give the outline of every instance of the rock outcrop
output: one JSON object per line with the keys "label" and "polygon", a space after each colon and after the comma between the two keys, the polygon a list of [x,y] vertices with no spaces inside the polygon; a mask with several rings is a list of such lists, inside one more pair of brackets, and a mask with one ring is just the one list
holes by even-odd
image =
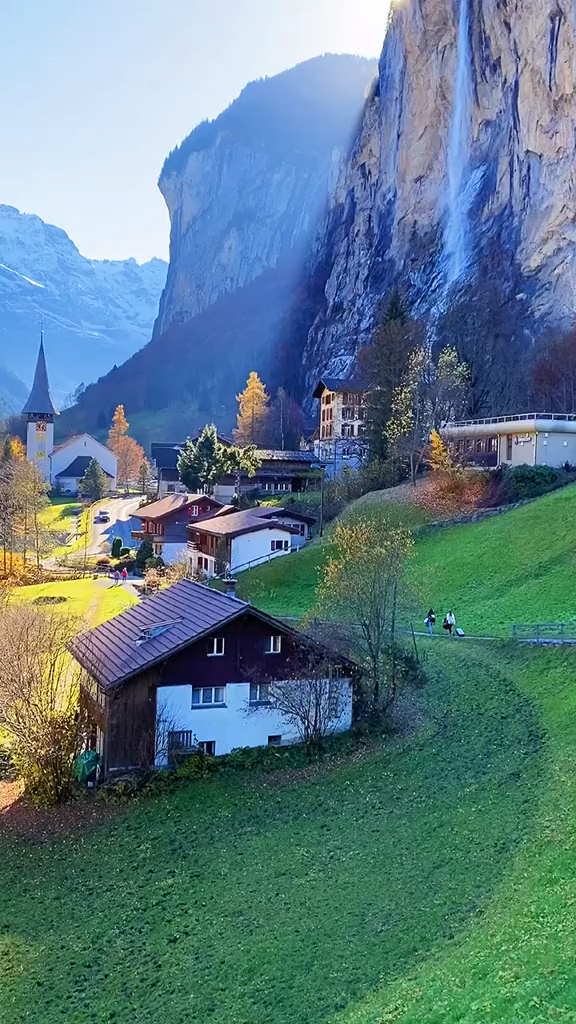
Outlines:
{"label": "rock outcrop", "polygon": [[[426,318],[436,331],[449,321],[450,310],[493,294],[499,328],[505,318],[517,346],[528,345],[549,326],[573,323],[576,303],[576,166],[574,161],[576,130],[576,2],[569,0],[402,0],[393,6],[380,63],[378,82],[367,103],[359,134],[346,165],[342,169],[312,266],[330,264],[325,293],[303,353],[307,371],[304,392],[319,372],[348,372],[359,346],[370,339],[383,300],[394,286],[400,286],[417,314]],[[480,310],[477,319],[488,337],[495,317]]]}
{"label": "rock outcrop", "polygon": [[215,121],[201,123],[166,160],[158,183],[171,219],[170,263],[166,287],[161,302],[154,336],[164,333],[171,325],[189,320],[221,297],[245,286],[265,272],[298,255],[310,244],[328,200],[335,170],[355,131],[367,86],[376,73],[375,62],[350,56],[328,55],[310,60],[276,76],[250,83],[233,103]]}
{"label": "rock outcrop", "polygon": [[[121,363],[150,339],[160,296],[166,278],[167,264],[158,258],[141,265],[134,260],[91,260],[84,257],[62,229],[46,223],[39,216],[23,214],[13,207],[0,205],[0,368],[6,363],[13,373],[30,385],[37,355],[40,317],[43,321],[55,397],[60,401],[83,381],[87,383],[105,373],[116,363]],[[21,400],[21,389],[11,385],[9,376],[4,373],[0,387],[8,406],[10,393],[16,403]]]}
{"label": "rock outcrop", "polygon": [[377,72],[377,62],[354,56],[328,55],[308,61],[272,78],[251,83],[217,120],[200,124],[167,159],[158,182],[171,214],[170,267],[151,343],[127,363],[90,388],[70,418],[73,429],[92,429],[118,400],[124,403],[130,416],[141,413],[146,422],[138,436],[148,441],[155,414],[170,407],[169,416],[162,414],[162,430],[179,437],[215,417],[221,429],[230,429],[235,420],[235,397],[253,368],[269,378],[270,362],[285,318],[289,314],[310,248],[324,216],[340,163],[357,131],[366,93]]}

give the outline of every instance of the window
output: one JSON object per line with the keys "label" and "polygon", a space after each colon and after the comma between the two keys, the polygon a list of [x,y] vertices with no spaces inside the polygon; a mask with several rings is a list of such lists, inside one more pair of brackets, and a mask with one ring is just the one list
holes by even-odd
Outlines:
{"label": "window", "polygon": [[270,685],[269,683],[264,683],[260,684],[250,684],[250,703],[269,703]]}
{"label": "window", "polygon": [[168,484],[168,485],[167,489],[168,493],[174,493],[176,490],[176,485],[174,484]]}
{"label": "window", "polygon": [[512,461],[513,455],[513,435],[507,435],[507,448],[506,461]]}
{"label": "window", "polygon": [[289,547],[289,540],[271,540],[271,551],[288,551]]}
{"label": "window", "polygon": [[192,691],[192,707],[195,708],[206,706],[225,705],[225,687],[208,687],[198,688],[194,687]]}
{"label": "window", "polygon": [[198,556],[197,563],[199,569],[205,571],[209,571],[210,565],[208,557]]}
{"label": "window", "polygon": [[216,750],[216,745],[215,741],[198,741],[198,748],[207,756],[215,756]]}
{"label": "window", "polygon": [[225,642],[224,638],[220,637],[221,638],[213,638],[208,641],[208,656],[212,657],[219,656],[223,656],[225,652]]}
{"label": "window", "polygon": [[198,505],[192,505],[190,509],[190,515],[193,517],[197,517],[199,513],[199,509]]}
{"label": "window", "polygon": [[282,735],[272,735],[268,737],[268,746],[277,746],[281,745],[282,739]]}
{"label": "window", "polygon": [[282,639],[280,635],[274,635],[267,638],[266,645],[265,653],[270,654],[277,654],[281,652],[281,643]]}

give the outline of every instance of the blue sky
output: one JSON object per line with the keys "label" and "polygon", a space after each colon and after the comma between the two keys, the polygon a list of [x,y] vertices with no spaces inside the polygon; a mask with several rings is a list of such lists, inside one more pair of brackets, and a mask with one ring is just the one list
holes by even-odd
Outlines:
{"label": "blue sky", "polygon": [[0,47],[0,200],[63,227],[86,256],[101,258],[168,256],[168,218],[156,182],[164,157],[203,117],[214,117],[254,78],[271,75],[322,52],[352,52],[375,57],[381,51],[389,0],[95,0],[2,0]]}

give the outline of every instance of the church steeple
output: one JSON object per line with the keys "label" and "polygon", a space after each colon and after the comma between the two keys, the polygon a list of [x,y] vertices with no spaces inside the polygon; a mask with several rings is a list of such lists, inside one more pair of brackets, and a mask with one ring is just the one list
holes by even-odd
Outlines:
{"label": "church steeple", "polygon": [[58,413],[51,399],[43,342],[43,331],[41,337],[39,350],[33,383],[29,397],[21,413],[28,415],[29,420],[40,419],[46,420],[51,419]]}
{"label": "church steeple", "polygon": [[40,345],[32,388],[28,399],[22,411],[27,417],[28,422],[27,431],[27,458],[36,465],[45,478],[51,483],[51,458],[54,448],[54,419],[58,413],[51,398],[43,343],[43,332],[41,331]]}

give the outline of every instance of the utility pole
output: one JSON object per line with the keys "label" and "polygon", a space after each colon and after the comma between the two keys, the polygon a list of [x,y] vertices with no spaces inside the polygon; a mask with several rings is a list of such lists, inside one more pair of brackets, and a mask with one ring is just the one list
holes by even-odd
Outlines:
{"label": "utility pole", "polygon": [[324,481],[325,469],[324,465],[321,465],[320,492],[320,514],[319,533],[320,537],[323,537],[324,521]]}

